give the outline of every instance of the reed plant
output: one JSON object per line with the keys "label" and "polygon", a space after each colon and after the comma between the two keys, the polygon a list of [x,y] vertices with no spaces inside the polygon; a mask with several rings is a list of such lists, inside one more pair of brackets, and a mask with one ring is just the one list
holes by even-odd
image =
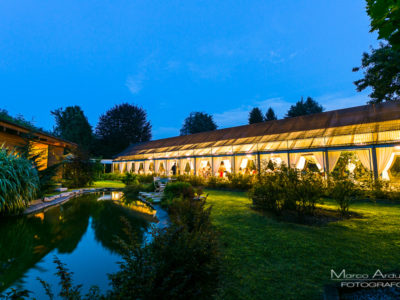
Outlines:
{"label": "reed plant", "polygon": [[17,154],[16,152],[7,150],[4,146],[0,146],[0,214],[15,214],[21,212],[28,205],[30,201],[34,200],[39,189],[39,179],[38,174],[31,161]]}

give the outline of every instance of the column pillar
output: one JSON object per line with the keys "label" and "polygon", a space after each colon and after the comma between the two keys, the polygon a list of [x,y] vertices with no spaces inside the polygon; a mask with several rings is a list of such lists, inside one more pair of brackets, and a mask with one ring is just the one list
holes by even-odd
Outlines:
{"label": "column pillar", "polygon": [[373,170],[374,179],[376,180],[379,179],[378,168],[377,163],[377,159],[376,148],[374,144],[371,149],[372,158]]}
{"label": "column pillar", "polygon": [[330,177],[329,176],[329,168],[330,170],[329,163],[329,157],[327,148],[324,152],[325,170],[326,174],[326,178]]}

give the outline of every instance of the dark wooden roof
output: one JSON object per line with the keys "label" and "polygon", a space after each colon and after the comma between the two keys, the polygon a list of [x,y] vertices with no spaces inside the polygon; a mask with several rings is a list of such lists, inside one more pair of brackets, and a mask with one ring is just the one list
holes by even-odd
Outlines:
{"label": "dark wooden roof", "polygon": [[233,140],[286,133],[338,127],[345,126],[387,121],[400,119],[400,102],[389,102],[389,103],[366,105],[314,114],[284,119],[234,127],[184,136],[180,136],[156,140],[138,144],[132,145],[116,157],[133,155],[142,150],[179,146],[190,144],[212,143],[227,140]]}
{"label": "dark wooden roof", "polygon": [[[43,143],[55,145],[63,147],[74,147],[78,146],[74,143],[52,135],[37,129],[30,128],[11,121],[0,118],[0,127],[4,130],[9,130],[15,134],[19,135],[20,133],[25,134],[32,134],[34,138],[38,141]],[[1,145],[1,140],[0,143]]]}

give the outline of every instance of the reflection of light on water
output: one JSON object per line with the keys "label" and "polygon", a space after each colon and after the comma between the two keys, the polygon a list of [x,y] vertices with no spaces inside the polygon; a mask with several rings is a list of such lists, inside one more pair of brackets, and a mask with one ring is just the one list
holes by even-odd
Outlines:
{"label": "reflection of light on water", "polygon": [[122,192],[111,192],[111,200],[120,200],[122,197]]}
{"label": "reflection of light on water", "polygon": [[153,209],[147,205],[140,201],[135,201],[128,204],[122,203],[121,204],[122,206],[128,208],[133,211],[148,215],[155,216],[156,212],[157,211]]}
{"label": "reflection of light on water", "polygon": [[103,195],[97,199],[98,201],[103,200],[111,200],[118,201],[122,199],[123,193],[121,192],[117,192],[113,191],[115,192],[111,192],[111,194],[105,193],[103,191]]}
{"label": "reflection of light on water", "polygon": [[44,218],[44,213],[42,212],[40,213],[38,213],[34,215],[35,217],[41,219],[43,222]]}

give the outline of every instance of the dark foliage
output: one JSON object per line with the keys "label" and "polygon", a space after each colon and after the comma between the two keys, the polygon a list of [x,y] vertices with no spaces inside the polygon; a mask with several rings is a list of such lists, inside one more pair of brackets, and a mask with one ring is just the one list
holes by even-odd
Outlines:
{"label": "dark foliage", "polygon": [[96,128],[96,133],[98,137],[95,146],[97,149],[97,154],[106,157],[111,158],[127,148],[129,145],[149,141],[151,138],[151,126],[149,121],[147,121],[147,114],[143,109],[137,106],[126,103],[115,106],[100,117],[99,122]]}
{"label": "dark foliage", "polygon": [[180,135],[186,135],[203,132],[215,130],[217,129],[217,126],[214,121],[212,116],[206,113],[200,112],[192,112],[184,121],[184,123],[180,131]]}
{"label": "dark foliage", "polygon": [[258,181],[249,192],[249,196],[253,201],[253,205],[258,208],[271,211],[279,215],[283,210],[296,211],[299,216],[310,215],[314,213],[317,204],[323,195],[324,191],[324,186],[321,176],[317,175],[312,172],[299,172],[297,169],[282,167],[280,170],[260,176]]}
{"label": "dark foliage", "polygon": [[373,49],[371,54],[363,53],[361,67],[353,68],[353,71],[356,72],[363,68],[363,78],[354,82],[359,92],[369,88],[373,89],[370,95],[371,99],[370,103],[378,103],[386,101],[400,101],[400,49],[395,49],[391,46],[381,44],[379,49]]}
{"label": "dark foliage", "polygon": [[89,158],[87,153],[76,148],[66,159],[64,165],[64,177],[64,184],[69,188],[73,188],[84,187],[90,185],[93,181],[96,173],[95,169],[95,165]]}
{"label": "dark foliage", "polygon": [[181,197],[181,196],[185,198],[193,198],[194,196],[194,190],[190,183],[186,182],[169,182],[165,188],[164,193],[164,198],[167,200],[172,200]]}
{"label": "dark foliage", "polygon": [[338,180],[330,180],[328,186],[329,195],[338,203],[340,211],[342,215],[348,215],[349,207],[352,201],[357,197],[358,193],[358,189],[356,185],[353,181],[348,178]]}
{"label": "dark foliage", "polygon": [[25,144],[16,148],[19,154],[32,162],[37,171],[39,179],[39,188],[37,192],[37,197],[41,198],[45,196],[45,194],[52,192],[56,185],[59,180],[58,176],[61,170],[62,166],[64,162],[60,160],[60,162],[47,167],[47,159],[46,162],[46,167],[41,157],[47,157],[46,150],[41,150],[33,149],[33,145],[34,140],[32,134],[28,134],[25,138]]}
{"label": "dark foliage", "polygon": [[264,120],[266,121],[277,120],[277,116],[272,108],[271,107],[269,108],[268,109],[266,113],[265,118]]}
{"label": "dark foliage", "polygon": [[287,113],[286,118],[293,117],[318,113],[322,112],[324,109],[319,103],[310,97],[307,97],[306,101],[303,100],[303,98],[294,105],[292,105]]}
{"label": "dark foliage", "polygon": [[55,123],[54,134],[59,137],[77,144],[86,151],[90,149],[93,141],[93,137],[92,128],[88,121],[87,117],[84,114],[83,110],[78,106],[69,106],[64,109],[60,108],[51,112],[51,113],[55,118]]}
{"label": "dark foliage", "polygon": [[19,125],[25,127],[32,130],[33,131],[39,131],[51,134],[45,130],[34,125],[34,123],[25,119],[22,115],[18,115],[15,117],[11,116],[8,112],[7,110],[3,109],[0,108],[0,120],[3,120],[18,124]]}
{"label": "dark foliage", "polygon": [[153,242],[144,247],[133,240],[127,243],[121,242],[124,252],[120,271],[110,276],[113,288],[108,297],[115,299],[209,299],[215,294],[218,281],[219,259],[219,249],[216,234],[211,224],[210,217],[211,208],[205,208],[204,201],[196,201],[190,198],[174,201],[170,208],[172,224],[166,230],[154,230],[153,235]]}
{"label": "dark foliage", "polygon": [[263,115],[261,110],[257,107],[255,107],[250,111],[248,120],[249,124],[259,123],[264,121]]}
{"label": "dark foliage", "polygon": [[400,48],[400,2],[397,0],[367,0],[367,12],[370,17],[371,21],[371,31],[378,31],[379,39],[383,39],[388,41],[392,46],[398,49]]}

